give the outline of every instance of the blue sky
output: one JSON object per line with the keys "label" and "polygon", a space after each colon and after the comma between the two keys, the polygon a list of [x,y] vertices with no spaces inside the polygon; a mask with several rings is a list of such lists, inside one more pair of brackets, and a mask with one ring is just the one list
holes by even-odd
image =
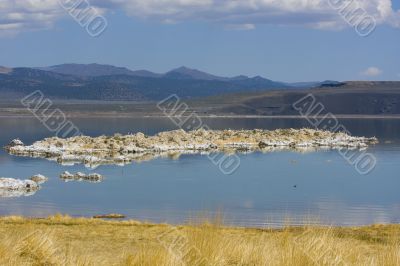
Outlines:
{"label": "blue sky", "polygon": [[[204,4],[200,8],[195,0],[193,6],[160,6],[166,1],[152,1],[160,5],[141,7],[142,11],[132,11],[132,5],[137,8],[140,1],[132,0],[125,6],[118,6],[112,1],[94,1],[93,6],[106,18],[108,25],[104,33],[97,37],[92,37],[70,16],[63,10],[58,9],[51,0],[43,0],[50,5],[45,11],[35,8],[18,7],[11,5],[0,8],[0,14],[19,14],[10,17],[9,21],[0,19],[0,65],[13,67],[22,66],[45,66],[63,63],[101,63],[127,67],[133,69],[146,69],[158,72],[164,72],[183,65],[223,76],[232,76],[243,74],[251,76],[259,75],[276,80],[285,81],[344,80],[400,80],[400,27],[399,18],[400,1],[381,1],[390,4],[391,13],[381,11],[382,7],[374,9],[377,0],[371,0],[370,6],[365,6],[365,10],[376,18],[377,24],[376,30],[366,37],[361,37],[335,10],[323,9],[319,6],[313,11],[307,6],[297,12],[290,4],[297,0],[282,0],[289,5],[276,7],[265,4],[249,9],[245,6],[236,7],[229,15],[222,1],[204,0],[215,7],[225,8],[220,14]],[[31,14],[32,10],[54,14],[44,19],[40,16],[34,17],[26,17],[24,12]],[[20,19],[25,27],[9,27],[13,18]],[[157,8],[164,12],[156,12]]]}

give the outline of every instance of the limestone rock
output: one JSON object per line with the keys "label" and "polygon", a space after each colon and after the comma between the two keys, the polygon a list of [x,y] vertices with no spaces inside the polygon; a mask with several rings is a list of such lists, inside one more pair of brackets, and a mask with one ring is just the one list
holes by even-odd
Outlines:
{"label": "limestone rock", "polygon": [[79,172],[78,172],[75,174],[71,174],[71,173],[67,171],[60,175],[60,178],[67,182],[70,181],[87,181],[95,183],[101,182],[103,180],[103,176],[100,176],[102,175],[96,173],[90,174],[86,174]]}
{"label": "limestone rock", "polygon": [[30,180],[31,180],[37,183],[37,184],[41,184],[45,183],[48,179],[48,178],[40,174],[36,175],[35,175],[30,178]]}
{"label": "limestone rock", "polygon": [[31,180],[23,180],[11,178],[0,178],[0,197],[16,197],[33,195],[38,189],[39,191],[39,185],[35,182]]}
{"label": "limestone rock", "polygon": [[246,153],[256,151],[269,152],[283,150],[291,150],[304,152],[319,149],[332,149],[336,148],[357,149],[365,149],[370,145],[378,142],[376,138],[354,137],[341,132],[333,132],[310,129],[280,129],[271,131],[258,129],[250,130],[208,130],[201,129],[188,132],[180,130],[159,133],[154,136],[147,136],[142,133],[137,133],[133,135],[126,135],[116,134],[112,136],[102,136],[94,138],[86,136],[79,136],[66,139],[62,139],[55,137],[42,140],[28,146],[17,140],[11,142],[7,149],[10,154],[21,156],[44,158],[55,161],[64,165],[72,165],[79,163],[91,168],[105,164],[124,165],[136,161],[141,161],[153,159],[157,157],[166,157],[178,154],[204,154],[218,152],[242,152]]}
{"label": "limestone rock", "polygon": [[24,146],[24,144],[21,140],[17,138],[18,139],[14,139],[6,146],[6,150],[7,149],[14,147],[20,146]]}

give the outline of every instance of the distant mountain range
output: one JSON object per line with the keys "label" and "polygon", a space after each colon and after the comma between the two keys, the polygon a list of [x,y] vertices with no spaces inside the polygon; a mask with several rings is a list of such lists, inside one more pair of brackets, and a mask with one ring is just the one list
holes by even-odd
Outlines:
{"label": "distant mountain range", "polygon": [[18,97],[39,89],[49,98],[92,100],[114,100],[145,101],[160,100],[172,94],[176,94],[184,98],[219,95],[227,93],[261,91],[275,89],[304,88],[323,86],[336,86],[341,83],[333,81],[302,83],[286,83],[273,81],[259,76],[255,77],[240,76],[232,77],[221,77],[197,70],[184,67],[175,69],[163,74],[155,73],[145,70],[134,71],[126,68],[99,64],[64,64],[47,67],[27,68],[14,68],[0,67],[0,93],[9,97]]}
{"label": "distant mountain range", "polygon": [[125,75],[137,77],[156,78],[186,79],[196,80],[219,81],[223,81],[227,82],[232,81],[237,81],[256,80],[264,82],[266,85],[283,86],[288,87],[289,83],[277,82],[257,76],[253,78],[242,75],[230,78],[228,77],[222,77],[214,75],[195,69],[188,68],[184,66],[174,69],[163,74],[153,72],[146,70],[140,70],[134,71],[127,68],[109,65],[93,64],[63,64],[47,67],[40,67],[35,69],[62,74],[85,77],[98,77],[102,76]]}

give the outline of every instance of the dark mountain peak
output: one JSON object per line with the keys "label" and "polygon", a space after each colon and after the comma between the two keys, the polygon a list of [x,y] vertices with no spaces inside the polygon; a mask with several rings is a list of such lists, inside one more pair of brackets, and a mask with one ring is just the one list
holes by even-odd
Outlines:
{"label": "dark mountain peak", "polygon": [[180,66],[182,67],[179,67],[170,71],[171,72],[185,72],[198,71],[198,70],[190,68],[185,66]]}
{"label": "dark mountain peak", "polygon": [[258,76],[253,77],[252,79],[256,81],[270,81],[270,80],[258,75]]}
{"label": "dark mountain peak", "polygon": [[183,66],[178,68],[177,68],[170,71],[165,74],[166,77],[175,78],[188,79],[209,80],[228,80],[225,78],[221,77],[210,74],[199,70],[190,68]]}
{"label": "dark mountain peak", "polygon": [[249,79],[249,77],[245,75],[238,75],[240,76],[236,76],[229,79],[232,81],[244,80]]}

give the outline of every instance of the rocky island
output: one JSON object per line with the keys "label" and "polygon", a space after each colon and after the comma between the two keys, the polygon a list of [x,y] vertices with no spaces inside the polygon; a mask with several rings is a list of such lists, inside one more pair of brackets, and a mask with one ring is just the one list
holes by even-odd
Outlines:
{"label": "rocky island", "polygon": [[100,176],[102,175],[96,173],[90,174],[86,174],[79,172],[75,173],[77,174],[72,174],[67,171],[64,172],[64,173],[60,175],[60,178],[66,182],[75,181],[79,181],[79,182],[83,181],[87,181],[93,183],[98,183],[102,181],[103,180],[103,176]]}
{"label": "rocky island", "polygon": [[261,151],[265,152],[285,149],[301,151],[306,151],[325,148],[326,149],[340,148],[353,149],[364,149],[370,145],[378,142],[377,138],[356,137],[340,132],[333,132],[310,129],[300,129],[256,130],[207,130],[202,129],[188,132],[181,130],[162,132],[154,136],[148,136],[142,133],[127,135],[116,134],[112,136],[102,136],[98,137],[78,136],[66,139],[54,137],[35,142],[31,145],[25,145],[18,139],[13,140],[5,149],[12,155],[44,158],[56,161],[65,165],[72,165],[78,163],[82,163],[89,167],[93,167],[105,164],[111,164],[124,165],[136,161],[148,160],[160,156],[176,156],[177,154],[200,153],[206,154],[220,152],[224,153]]}
{"label": "rocky island", "polygon": [[40,185],[47,181],[47,177],[40,175],[34,175],[30,179],[24,180],[19,179],[9,178],[0,177],[0,198],[9,198],[14,197],[29,196],[33,195],[40,189]]}

